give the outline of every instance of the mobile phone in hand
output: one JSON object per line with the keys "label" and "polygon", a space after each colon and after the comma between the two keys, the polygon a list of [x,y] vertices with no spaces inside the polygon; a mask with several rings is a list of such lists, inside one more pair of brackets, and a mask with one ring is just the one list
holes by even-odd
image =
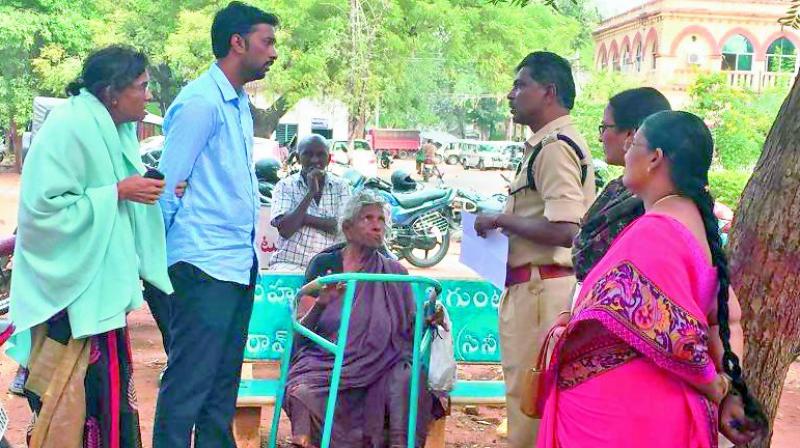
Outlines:
{"label": "mobile phone in hand", "polygon": [[152,168],[148,168],[146,172],[143,177],[146,178],[160,180],[164,180],[165,178],[164,174],[159,171],[156,169]]}

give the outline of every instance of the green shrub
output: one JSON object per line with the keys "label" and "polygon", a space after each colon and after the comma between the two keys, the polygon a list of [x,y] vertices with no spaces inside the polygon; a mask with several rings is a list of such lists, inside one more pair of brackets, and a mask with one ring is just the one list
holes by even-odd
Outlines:
{"label": "green shrub", "polygon": [[737,208],[744,189],[752,173],[751,171],[733,170],[717,170],[709,172],[709,180],[711,192],[715,199],[733,209]]}
{"label": "green shrub", "polygon": [[788,91],[787,86],[781,86],[758,93],[729,86],[726,75],[722,73],[700,74],[689,88],[689,93],[692,100],[687,109],[702,117],[709,124],[715,140],[715,150],[714,165],[728,170],[751,170],[760,156],[766,137],[778,111]]}

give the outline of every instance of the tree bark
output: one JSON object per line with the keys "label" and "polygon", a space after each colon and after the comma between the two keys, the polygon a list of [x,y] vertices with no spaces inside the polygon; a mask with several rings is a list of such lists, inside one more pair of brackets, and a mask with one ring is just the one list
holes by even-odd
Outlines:
{"label": "tree bark", "polygon": [[176,79],[173,75],[172,71],[166,63],[161,63],[150,68],[150,74],[152,78],[158,86],[158,90],[154,92],[154,98],[158,103],[162,116],[165,116],[167,110],[179,92],[180,87],[183,83]]}
{"label": "tree bark", "polygon": [[9,127],[8,134],[9,154],[13,153],[15,158],[14,163],[14,168],[16,173],[21,173],[22,165],[22,139],[15,120],[12,115]]}
{"label": "tree bark", "polygon": [[[788,370],[800,347],[800,225],[800,167],[800,103],[800,82],[796,81],[767,137],[761,157],[744,192],[735,218],[731,237],[730,262],[732,281],[742,306],[745,341],[745,356],[743,368],[748,386],[763,405],[770,422],[774,422],[782,389]],[[769,447],[772,435],[772,431],[766,439],[749,447]]]}
{"label": "tree bark", "polygon": [[251,104],[250,107],[254,122],[254,135],[262,137],[269,138],[276,129],[282,116],[294,105],[287,100],[286,95],[281,95],[268,109],[261,109],[257,108]]}
{"label": "tree bark", "polygon": [[348,139],[351,144],[355,139],[361,139],[365,138],[366,125],[367,119],[363,114],[359,116],[357,115],[351,115],[349,122],[349,134]]}

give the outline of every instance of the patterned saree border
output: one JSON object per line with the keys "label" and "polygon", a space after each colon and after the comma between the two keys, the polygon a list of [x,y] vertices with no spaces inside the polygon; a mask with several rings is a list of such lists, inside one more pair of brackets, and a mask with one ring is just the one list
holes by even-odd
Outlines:
{"label": "patterned saree border", "polygon": [[604,340],[580,351],[580,353],[567,357],[558,362],[558,386],[559,390],[567,390],[612,369],[619,367],[640,356],[636,351],[619,339],[608,335]]}
{"label": "patterned saree border", "polygon": [[588,295],[575,309],[575,317],[569,326],[573,327],[584,320],[597,320],[610,332],[661,367],[688,377],[692,380],[703,383],[711,380],[716,372],[708,352],[708,325],[692,315],[689,311],[669,298],[659,287],[642,273],[629,261],[623,261],[595,283]]}

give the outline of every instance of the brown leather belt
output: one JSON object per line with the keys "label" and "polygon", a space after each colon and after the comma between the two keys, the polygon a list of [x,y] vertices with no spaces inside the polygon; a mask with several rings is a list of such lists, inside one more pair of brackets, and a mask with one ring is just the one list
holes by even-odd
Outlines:
{"label": "brown leather belt", "polygon": [[539,275],[542,280],[561,278],[575,275],[573,268],[556,265],[548,265],[532,266],[531,263],[517,267],[507,267],[506,283],[506,287],[528,282],[531,278],[532,269],[538,269]]}

